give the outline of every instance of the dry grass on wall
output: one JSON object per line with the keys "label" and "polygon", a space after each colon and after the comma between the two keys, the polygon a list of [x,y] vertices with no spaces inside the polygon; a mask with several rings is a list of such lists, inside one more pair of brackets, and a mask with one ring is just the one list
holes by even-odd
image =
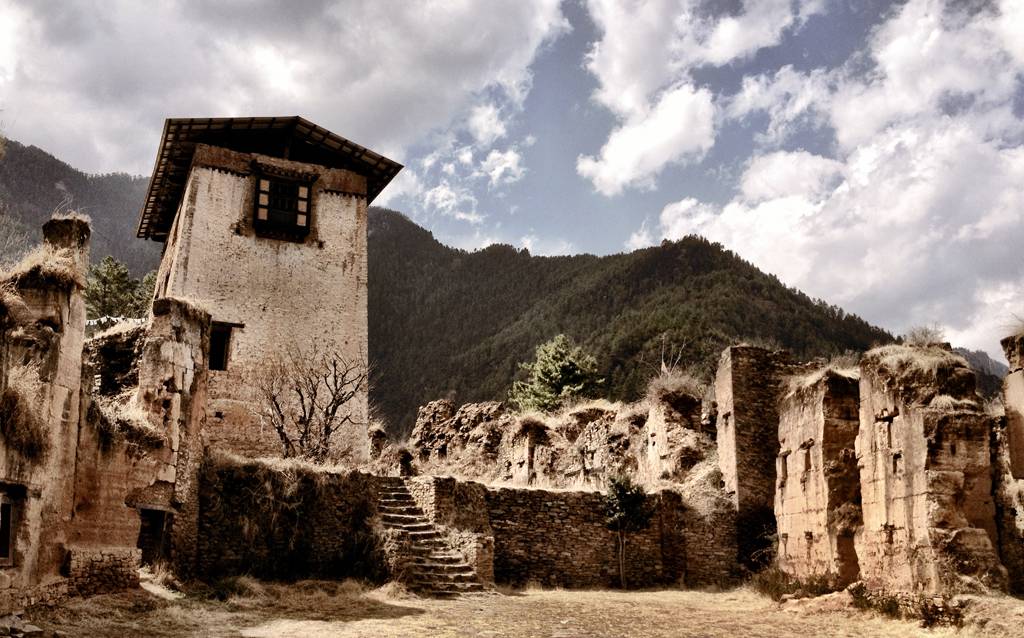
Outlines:
{"label": "dry grass on wall", "polygon": [[39,403],[38,396],[38,369],[34,366],[13,368],[9,371],[8,386],[0,397],[0,432],[5,447],[14,450],[26,460],[39,461],[47,454],[49,445],[43,421],[37,413]]}
{"label": "dry grass on wall", "polygon": [[73,250],[65,248],[57,248],[45,243],[35,247],[16,264],[9,265],[0,272],[0,281],[20,286],[25,285],[53,285],[64,289],[77,288],[84,289],[87,283],[84,277],[77,269]]}

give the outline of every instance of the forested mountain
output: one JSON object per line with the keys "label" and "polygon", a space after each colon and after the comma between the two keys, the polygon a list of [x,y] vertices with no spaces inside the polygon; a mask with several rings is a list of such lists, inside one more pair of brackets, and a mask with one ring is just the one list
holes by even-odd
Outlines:
{"label": "forested mountain", "polygon": [[802,358],[865,348],[892,340],[892,336],[855,316],[789,288],[721,246],[695,236],[626,254],[539,257],[503,244],[470,253],[445,246],[399,212],[371,208],[369,223],[369,330],[374,404],[395,435],[409,431],[418,405],[448,395],[462,402],[504,397],[521,361],[530,360],[535,346],[559,333],[568,334],[597,357],[610,399],[635,399],[661,363],[663,353],[710,376],[725,345],[745,340],[777,343]]}
{"label": "forested mountain", "polygon": [[158,264],[161,247],[157,242],[139,240],[135,237],[139,212],[148,182],[147,178],[120,173],[101,175],[86,175],[35,146],[26,146],[8,139],[4,155],[0,160],[0,246],[4,236],[26,232],[33,244],[41,238],[41,226],[55,210],[76,210],[91,216],[93,225],[92,258],[95,263],[110,253],[126,264],[134,276],[141,277]]}
{"label": "forested mountain", "polygon": [[[610,399],[636,399],[665,356],[711,375],[722,347],[741,340],[777,343],[802,357],[863,349],[893,337],[858,318],[788,287],[716,244],[694,236],[625,255],[538,257],[504,244],[471,253],[447,247],[399,212],[371,208],[369,219],[369,343],[372,374],[371,400],[394,434],[407,433],[420,404],[446,395],[463,402],[504,397],[517,371],[517,363],[531,359],[535,346],[561,332],[569,335],[597,357]],[[110,254],[128,264],[136,278],[157,266],[161,244],[134,238],[147,179],[123,174],[87,176],[37,148],[9,141],[0,165],[0,247],[4,232],[25,232],[38,239],[40,227],[57,207],[76,209],[91,214],[94,230],[92,253],[95,262]]]}

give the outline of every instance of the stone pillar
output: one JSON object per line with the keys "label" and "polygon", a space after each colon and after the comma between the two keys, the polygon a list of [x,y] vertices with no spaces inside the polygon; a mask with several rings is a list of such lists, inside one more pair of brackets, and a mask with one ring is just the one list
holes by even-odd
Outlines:
{"label": "stone pillar", "polygon": [[863,581],[872,589],[917,592],[944,592],[963,586],[965,577],[980,581],[990,587],[1005,588],[1006,575],[997,555],[990,444],[993,419],[982,411],[975,390],[973,373],[963,359],[940,347],[916,348],[894,345],[871,350],[861,359],[860,428],[856,444],[861,480],[863,529],[856,543]]}
{"label": "stone pillar", "polygon": [[198,472],[203,459],[202,431],[206,417],[207,370],[209,349],[210,314],[178,299],[164,297],[153,302],[151,323],[146,338],[139,367],[139,387],[136,400],[145,412],[152,426],[166,433],[175,460],[165,479],[174,484],[172,502],[175,512],[171,535],[171,560],[178,575],[187,579],[193,574],[198,530]]}
{"label": "stone pillar", "polygon": [[1018,595],[1024,594],[1024,333],[1005,338],[1001,343],[1010,365],[1010,370],[1003,384],[1003,402],[1005,409],[1005,418],[1002,427],[998,429],[994,438],[996,447],[994,457],[996,461],[994,471],[996,482],[996,502],[1000,557],[1009,573],[1011,591]]}
{"label": "stone pillar", "polygon": [[826,370],[795,378],[780,404],[779,445],[775,512],[778,525],[778,566],[796,579],[828,578],[833,586],[842,587],[858,579],[859,571],[853,536],[861,526],[859,475],[854,447],[858,431],[858,382],[855,369],[848,374]]}
{"label": "stone pillar", "polygon": [[737,511],[737,532],[738,560],[749,568],[761,566],[758,558],[769,545],[776,530],[774,511],[776,457],[779,449],[778,434],[778,400],[780,392],[780,379],[787,361],[787,354],[750,346],[731,346],[722,353],[715,381],[716,400],[718,405],[717,442],[719,461],[725,490],[732,498]]}

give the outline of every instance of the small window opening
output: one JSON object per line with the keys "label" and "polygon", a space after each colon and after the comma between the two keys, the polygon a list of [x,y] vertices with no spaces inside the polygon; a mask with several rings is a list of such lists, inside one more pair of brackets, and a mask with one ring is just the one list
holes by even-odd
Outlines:
{"label": "small window opening", "polygon": [[10,566],[14,564],[13,555],[13,528],[14,530],[13,518],[14,510],[13,505],[4,494],[0,499],[0,566]]}
{"label": "small window opening", "polygon": [[902,456],[902,453],[895,453],[892,457],[892,472],[894,475],[898,473],[899,467],[899,462]]}
{"label": "small window opening", "polygon": [[309,233],[311,210],[311,185],[307,183],[263,175],[257,177],[254,216],[254,227],[258,235],[284,239],[301,240]]}
{"label": "small window opening", "polygon": [[892,421],[886,423],[886,427],[887,445],[888,448],[892,448]]}
{"label": "small window opening", "polygon": [[215,322],[211,326],[210,343],[209,370],[227,370],[230,347],[232,327],[230,324]]}
{"label": "small window opening", "polygon": [[780,487],[786,485],[788,477],[788,460],[789,452],[785,452],[778,457],[778,469],[779,483]]}
{"label": "small window opening", "polygon": [[807,473],[811,471],[812,467],[812,463],[811,448],[809,447],[804,449],[804,472]]}

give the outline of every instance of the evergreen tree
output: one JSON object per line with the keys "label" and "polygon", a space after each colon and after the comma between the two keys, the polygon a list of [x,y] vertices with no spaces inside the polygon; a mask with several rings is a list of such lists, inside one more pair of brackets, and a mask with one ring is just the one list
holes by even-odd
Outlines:
{"label": "evergreen tree", "polygon": [[102,259],[100,263],[90,266],[85,297],[88,316],[92,318],[105,317],[141,317],[148,309],[148,295],[146,303],[140,303],[140,297],[146,293],[141,290],[143,283],[132,278],[126,265],[108,255]]}
{"label": "evergreen tree", "polygon": [[519,364],[528,374],[527,380],[514,382],[509,395],[510,402],[521,410],[553,411],[562,405],[569,398],[591,396],[602,383],[597,373],[597,363],[595,358],[576,345],[564,334],[560,334],[536,348],[534,362]]}
{"label": "evergreen tree", "polygon": [[649,527],[654,514],[654,509],[641,485],[633,483],[628,476],[613,477],[609,482],[605,499],[605,514],[606,526],[616,533],[621,587],[626,589],[625,562],[626,541],[628,534],[641,531]]}

